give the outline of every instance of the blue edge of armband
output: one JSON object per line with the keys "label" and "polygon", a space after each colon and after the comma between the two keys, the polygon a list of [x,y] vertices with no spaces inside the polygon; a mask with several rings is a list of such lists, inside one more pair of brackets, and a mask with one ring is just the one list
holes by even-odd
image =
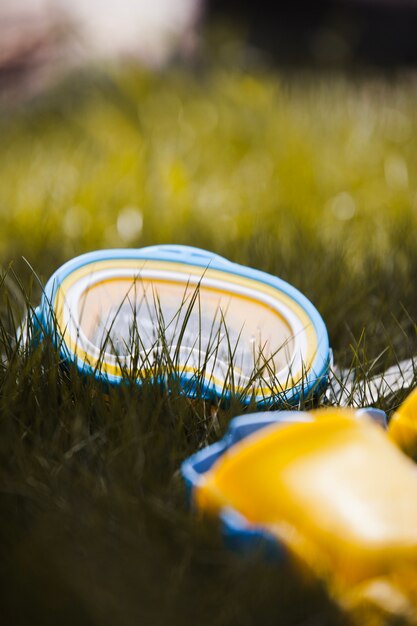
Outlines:
{"label": "blue edge of armband", "polygon": [[[288,411],[269,411],[240,416],[231,420],[226,433],[221,440],[198,451],[185,460],[181,466],[181,474],[185,484],[188,501],[193,507],[193,491],[204,481],[204,474],[209,471],[219,458],[230,448],[253,433],[271,425],[285,425],[314,421],[308,412]],[[275,561],[284,559],[287,551],[285,546],[264,527],[250,523],[245,517],[231,507],[224,507],[219,514],[221,530],[226,546],[233,550],[244,553],[253,552],[259,552],[262,556]],[[386,415],[384,411],[371,407],[357,410],[358,415],[366,414],[381,426],[386,427]]]}
{"label": "blue edge of armband", "polygon": [[[299,291],[281,279],[261,271],[234,263],[216,254],[192,247],[179,245],[159,245],[136,249],[113,249],[97,251],[84,254],[69,261],[56,271],[48,281],[43,292],[40,306],[34,311],[32,325],[40,341],[45,334],[49,336],[60,351],[61,358],[65,361],[75,362],[80,373],[91,375],[103,382],[111,384],[120,384],[123,379],[109,374],[103,375],[99,369],[92,367],[70,352],[60,336],[54,323],[53,304],[58,287],[68,275],[83,266],[109,260],[150,260],[182,263],[207,269],[208,268],[252,279],[276,288],[295,300],[304,310],[314,326],[318,342],[317,352],[311,368],[305,375],[301,384],[276,395],[255,398],[256,406],[267,407],[285,403],[294,405],[304,398],[321,393],[326,386],[330,363],[330,348],[326,327],[320,315],[310,301]],[[217,386],[213,382],[197,387],[193,383],[193,374],[181,374],[180,382],[187,395],[212,400],[220,397],[224,400],[230,399],[231,392]],[[246,405],[254,399],[250,396],[241,399]]]}

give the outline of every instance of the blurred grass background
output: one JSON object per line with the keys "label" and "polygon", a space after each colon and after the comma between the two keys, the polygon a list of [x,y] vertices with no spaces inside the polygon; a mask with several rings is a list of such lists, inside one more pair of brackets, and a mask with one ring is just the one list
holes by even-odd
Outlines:
{"label": "blurred grass background", "polygon": [[[11,265],[36,304],[41,290],[23,256],[44,281],[65,260],[90,249],[172,243],[202,246],[237,262],[263,269],[290,281],[311,299],[326,321],[337,361],[370,375],[415,353],[417,184],[417,83],[413,73],[353,75],[278,72],[230,47],[223,56],[187,67],[179,65],[154,73],[127,66],[74,73],[54,89],[27,102],[2,108],[0,115],[0,263],[5,269]],[[296,572],[228,554],[209,524],[196,525],[187,512],[178,472],[179,463],[197,448],[221,436],[229,419],[243,409],[235,403],[220,409],[166,394],[158,388],[112,390],[106,398],[94,382],[84,384],[61,370],[55,354],[48,350],[3,363],[0,373],[0,520],[2,620],[6,624],[272,624],[335,625],[348,623],[317,583],[300,580]],[[391,409],[404,394],[376,400],[381,407]]]}
{"label": "blurred grass background", "polygon": [[414,240],[417,206],[415,133],[417,128],[415,104],[417,85],[412,75],[386,79],[376,76],[348,79],[338,76],[307,75],[287,77],[262,68],[236,69],[219,62],[213,66],[188,70],[177,68],[154,75],[132,68],[116,73],[73,75],[63,86],[27,106],[3,112],[0,118],[1,148],[0,208],[1,214],[0,257],[4,266],[25,256],[44,280],[64,261],[87,250],[106,247],[137,246],[169,242],[192,244],[213,250],[233,260],[270,271],[292,282],[315,302],[333,333],[333,346],[344,348],[348,339],[347,326],[357,337],[368,324],[387,325],[394,344],[394,317],[410,329],[404,307],[412,317],[416,294],[411,276],[416,260]]}

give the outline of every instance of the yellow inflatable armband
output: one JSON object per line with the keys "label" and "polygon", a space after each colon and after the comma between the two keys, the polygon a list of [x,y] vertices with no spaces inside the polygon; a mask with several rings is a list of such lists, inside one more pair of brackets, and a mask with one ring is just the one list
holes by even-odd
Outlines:
{"label": "yellow inflatable armband", "polygon": [[199,510],[221,516],[222,511],[232,510],[246,520],[248,529],[260,527],[317,575],[326,580],[331,591],[339,600],[353,595],[352,589],[361,589],[361,595],[366,596],[365,590],[388,589],[384,595],[386,603],[402,598],[408,610],[417,612],[417,474],[414,464],[391,443],[382,429],[369,419],[357,419],[355,412],[347,409],[326,409],[308,412],[306,421],[284,425],[272,425],[255,432],[226,450],[206,472],[202,473],[192,495]]}

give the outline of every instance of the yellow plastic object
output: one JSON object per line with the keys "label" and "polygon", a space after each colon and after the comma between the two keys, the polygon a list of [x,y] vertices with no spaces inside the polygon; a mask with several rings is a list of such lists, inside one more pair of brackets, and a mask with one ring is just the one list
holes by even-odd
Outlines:
{"label": "yellow plastic object", "polygon": [[357,420],[353,411],[338,409],[311,412],[317,419],[311,422],[268,427],[248,437],[228,450],[204,476],[194,496],[199,509],[217,515],[225,507],[232,508],[246,518],[250,525],[260,526],[284,544],[294,556],[327,581],[332,592],[340,599],[352,594],[352,588],[372,589],[377,585],[386,587],[385,601],[389,604],[397,596],[404,597],[405,606],[417,608],[417,474],[414,464],[393,445],[379,426],[367,420]]}
{"label": "yellow plastic object", "polygon": [[388,427],[389,437],[409,456],[417,461],[417,389],[415,389],[406,399],[392,416]]}

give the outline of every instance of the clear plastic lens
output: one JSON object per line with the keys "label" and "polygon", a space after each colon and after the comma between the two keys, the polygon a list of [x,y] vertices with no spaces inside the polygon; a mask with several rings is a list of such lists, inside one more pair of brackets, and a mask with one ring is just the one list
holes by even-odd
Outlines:
{"label": "clear plastic lens", "polygon": [[194,367],[200,366],[214,352],[218,361],[229,364],[231,359],[243,375],[249,377],[256,365],[268,363],[272,371],[279,371],[287,365],[294,350],[293,332],[289,324],[275,311],[261,302],[201,285],[195,286],[172,282],[115,279],[100,282],[90,287],[81,295],[78,305],[79,324],[83,334],[97,348],[105,347],[106,353],[124,357],[141,351],[148,354],[154,350],[164,347],[174,355],[181,348],[182,360]]}

